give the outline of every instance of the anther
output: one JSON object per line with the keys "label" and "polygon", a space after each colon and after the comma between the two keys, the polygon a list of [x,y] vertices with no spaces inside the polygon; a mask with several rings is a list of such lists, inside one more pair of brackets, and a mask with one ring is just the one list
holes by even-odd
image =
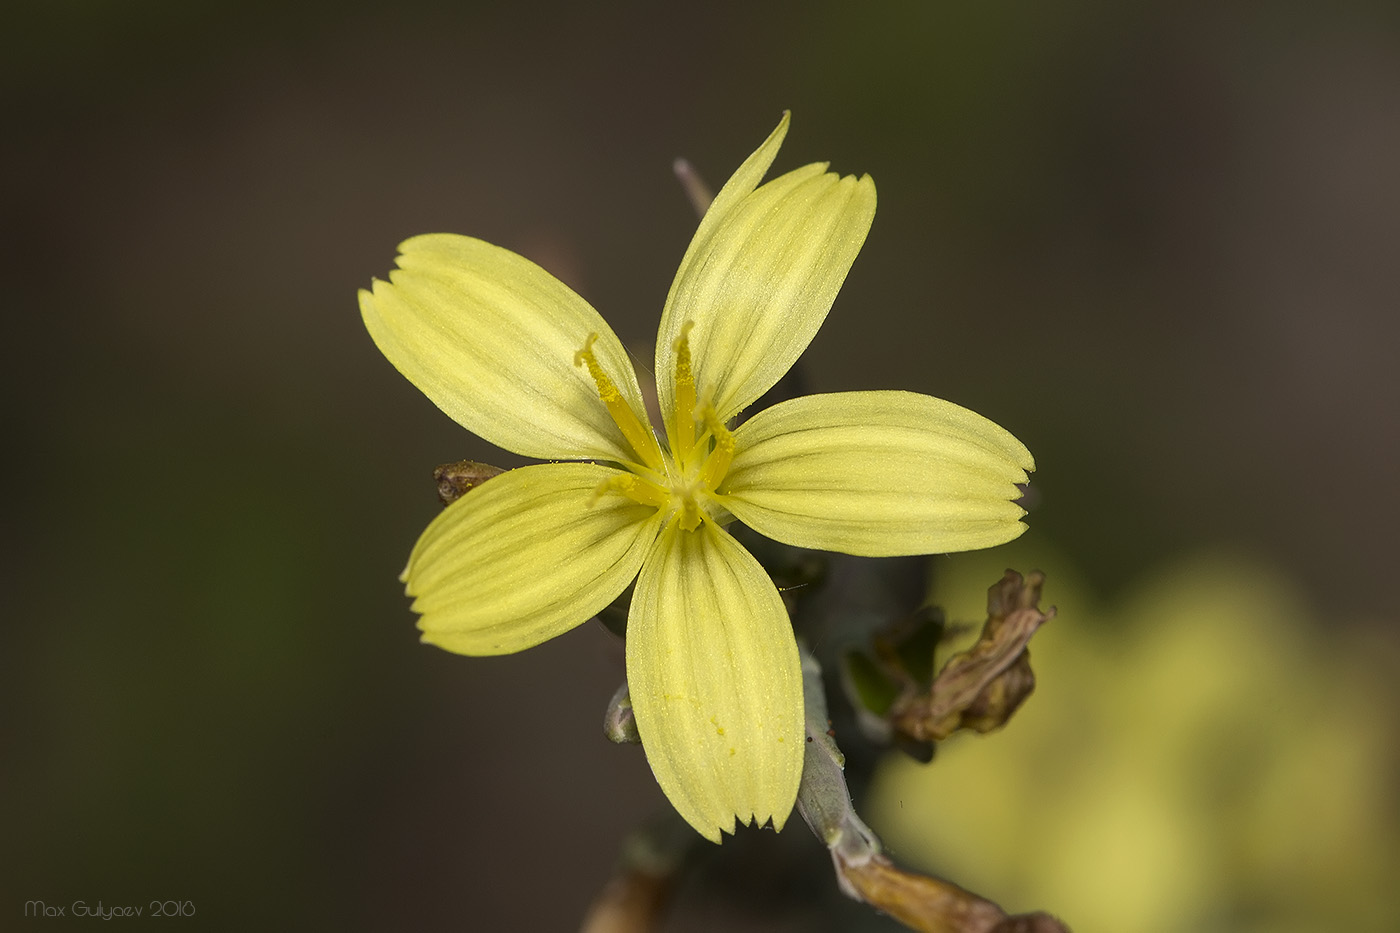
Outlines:
{"label": "anther", "polygon": [[679,337],[672,344],[676,355],[676,369],[674,389],[674,408],[670,432],[672,436],[672,453],[678,464],[684,465],[695,444],[695,426],[694,415],[696,403],[695,383],[688,337],[694,325],[690,320],[682,325]]}
{"label": "anther", "polygon": [[592,349],[593,345],[598,338],[598,333],[591,333],[586,340],[585,346],[574,354],[574,365],[578,367],[586,365],[597,387],[601,400],[610,405],[613,401],[620,400],[620,394],[615,385],[602,369]]}
{"label": "anther", "polygon": [[598,338],[598,333],[590,333],[583,348],[574,354],[574,363],[576,367],[586,366],[595,383],[601,400],[642,464],[654,470],[663,469],[663,459],[654,434],[650,428],[640,420],[612,381],[603,370],[591,348]]}
{"label": "anther", "polygon": [[707,430],[714,440],[714,447],[701,470],[700,479],[705,488],[712,490],[716,489],[725,476],[732,462],[735,446],[733,434],[718,419],[717,414],[712,406],[707,405],[702,413]]}

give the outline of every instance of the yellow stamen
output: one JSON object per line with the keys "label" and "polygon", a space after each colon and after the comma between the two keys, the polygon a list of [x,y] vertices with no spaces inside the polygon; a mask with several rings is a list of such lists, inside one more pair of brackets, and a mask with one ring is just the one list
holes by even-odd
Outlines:
{"label": "yellow stamen", "polygon": [[700,481],[707,489],[715,490],[724,478],[732,462],[735,445],[733,434],[720,422],[713,407],[706,405],[703,415],[707,431],[714,439],[715,444],[700,473]]}
{"label": "yellow stamen", "polygon": [[680,335],[673,343],[676,359],[675,391],[673,421],[670,426],[672,435],[672,452],[677,464],[684,464],[695,444],[695,426],[694,415],[696,404],[695,384],[688,338],[688,334],[694,326],[693,322],[687,321],[682,326]]}
{"label": "yellow stamen", "polygon": [[589,504],[594,506],[605,493],[614,492],[621,494],[643,505],[660,508],[668,504],[670,496],[666,491],[629,473],[619,473],[600,483],[596,488]]}
{"label": "yellow stamen", "polygon": [[591,348],[598,337],[598,333],[591,333],[584,347],[575,353],[574,362],[576,367],[586,365],[597,387],[601,401],[605,404],[611,416],[642,463],[651,468],[659,470],[663,467],[663,459],[654,435],[650,428],[640,421],[616,386],[603,370]]}

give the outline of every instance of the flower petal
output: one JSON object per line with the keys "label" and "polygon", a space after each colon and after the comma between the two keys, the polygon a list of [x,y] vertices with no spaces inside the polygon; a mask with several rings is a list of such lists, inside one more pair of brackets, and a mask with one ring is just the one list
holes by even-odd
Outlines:
{"label": "flower petal", "polygon": [[[779,123],[762,144],[746,159],[714,197],[701,220],[678,269],[676,280],[680,279],[699,256],[704,253],[715,232],[736,207],[756,189],[773,162],[786,136],[790,123],[790,111],[785,111]],[[674,336],[680,334],[678,324]]]}
{"label": "flower petal", "polygon": [[719,419],[727,420],[770,388],[795,362],[820,328],[869,230],[877,203],[873,180],[826,173],[824,162],[798,168],[760,187],[726,209],[710,230],[703,223],[675,278],[663,313],[656,352],[656,372],[661,409],[668,419],[674,416],[675,342],[687,322],[694,323],[689,338],[697,391],[711,391]]}
{"label": "flower petal", "polygon": [[506,472],[485,482],[445,509],[426,529],[415,546],[404,575],[425,641],[463,655],[509,654],[538,644],[583,623],[618,596],[635,576],[657,533],[660,521],[657,511],[618,495],[604,495],[592,501],[599,486],[619,471],[593,464],[563,463],[529,466]]}
{"label": "flower petal", "polygon": [[636,457],[604,405],[588,369],[575,366],[574,358],[592,332],[599,335],[593,349],[599,362],[644,424],[645,408],[629,357],[610,327],[588,303],[540,267],[514,253],[473,238],[447,234],[417,236],[400,244],[399,269],[390,274],[390,282],[375,280],[372,291],[360,290],[360,311],[373,340],[392,364],[455,421],[492,443],[519,454],[546,459],[593,458],[624,461]]}
{"label": "flower petal", "polygon": [[705,837],[719,843],[721,831],[734,832],[735,819],[763,824],[770,818],[780,830],[795,802],[805,751],[800,663],[791,624],[777,590],[758,562],[724,530],[707,521],[692,533],[673,522],[663,531],[642,570],[632,599],[627,638],[627,677],[638,730],[655,778],[681,816]]}
{"label": "flower petal", "polygon": [[735,458],[720,491],[723,503],[737,518],[764,535],[792,545],[870,556],[938,553],[987,547],[1009,541],[1024,532],[1023,509],[1014,503],[1035,464],[1028,450],[1011,434],[984,417],[946,401],[910,392],[880,391],[808,396],[780,403],[757,414],[735,430]]}

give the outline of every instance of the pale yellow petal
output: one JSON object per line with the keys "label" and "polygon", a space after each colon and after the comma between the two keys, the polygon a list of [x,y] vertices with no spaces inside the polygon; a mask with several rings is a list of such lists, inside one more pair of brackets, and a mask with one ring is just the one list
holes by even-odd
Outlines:
{"label": "pale yellow petal", "polygon": [[786,136],[790,122],[790,112],[785,111],[779,123],[760,146],[746,159],[714,197],[701,220],[677,272],[677,280],[681,277],[698,256],[704,254],[708,244],[717,229],[739,204],[757,188],[773,162]]}
{"label": "pale yellow petal", "polygon": [[805,740],[800,663],[791,626],[780,596],[764,570],[728,533],[709,522],[688,533],[674,523],[661,533],[641,572],[632,601],[627,634],[627,678],[639,733],[656,780],[682,817],[704,836],[718,843],[722,831],[734,832],[735,820],[762,824],[770,818],[781,829],[793,806],[801,774]]}
{"label": "pale yellow petal", "polygon": [[939,553],[987,547],[1014,539],[1024,531],[1023,510],[1015,501],[1035,464],[1028,450],[1007,431],[978,414],[940,399],[908,392],[882,391],[809,396],[784,402],[758,413],[735,431],[736,455],[722,488],[723,504],[740,520],[766,536],[793,545],[867,556]]}
{"label": "pale yellow petal", "polygon": [[660,521],[657,511],[614,493],[595,497],[596,489],[619,471],[586,462],[527,466],[487,480],[447,508],[427,527],[414,548],[404,575],[425,641],[464,655],[508,654],[536,645],[584,622],[617,597],[635,577],[656,536]]}
{"label": "pale yellow petal", "polygon": [[448,415],[474,433],[507,450],[541,459],[636,459],[618,427],[599,398],[597,386],[586,368],[575,366],[575,354],[595,332],[594,354],[633,410],[645,423],[645,409],[629,357],[614,333],[590,305],[539,266],[510,251],[464,236],[438,234],[415,237],[401,244],[397,270],[359,295],[362,317],[374,341],[391,363]]}
{"label": "pale yellow petal", "polygon": [[868,233],[877,202],[873,180],[825,172],[825,163],[798,168],[760,187],[726,209],[724,216],[692,244],[671,288],[660,327],[656,355],[656,374],[663,413],[670,419],[674,400],[675,342],[686,322],[694,324],[689,337],[697,390],[702,397],[709,391],[720,419],[725,421],[770,388],[795,362],[820,328]]}

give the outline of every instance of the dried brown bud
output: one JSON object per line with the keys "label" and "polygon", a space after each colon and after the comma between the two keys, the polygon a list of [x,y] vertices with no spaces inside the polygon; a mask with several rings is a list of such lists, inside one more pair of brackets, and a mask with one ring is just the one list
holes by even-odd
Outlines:
{"label": "dried brown bud", "polygon": [[906,691],[892,706],[888,716],[896,732],[916,740],[942,740],[962,727],[985,733],[1004,725],[1035,687],[1027,645],[1037,629],[1056,615],[1053,608],[1044,613],[1037,609],[1045,575],[1034,571],[1026,578],[1011,569],[988,592],[988,617],[977,643],[949,659],[928,691]]}
{"label": "dried brown bud", "polygon": [[444,506],[449,505],[477,486],[504,471],[491,465],[469,460],[463,460],[440,465],[434,469],[433,476],[437,486],[438,495]]}

